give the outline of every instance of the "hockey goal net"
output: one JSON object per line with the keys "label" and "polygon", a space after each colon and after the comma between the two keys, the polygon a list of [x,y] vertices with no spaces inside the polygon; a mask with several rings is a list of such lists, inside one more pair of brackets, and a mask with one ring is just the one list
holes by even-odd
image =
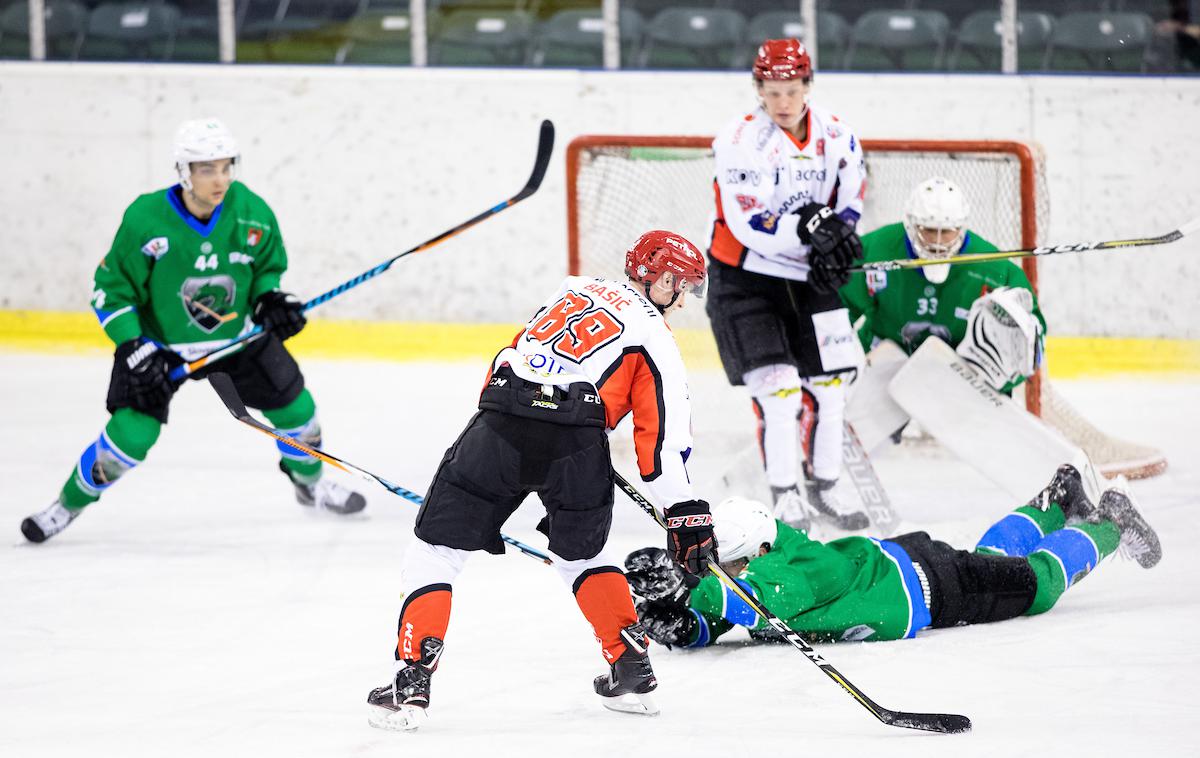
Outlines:
{"label": "hockey goal net", "polygon": [[[708,241],[710,217],[714,207],[712,137],[697,136],[588,135],[575,138],[567,149],[568,273],[620,278],[623,274],[623,250],[644,231],[659,228],[677,231],[704,249]],[[1039,245],[1039,231],[1048,228],[1049,208],[1044,158],[1032,145],[1006,141],[863,140],[868,176],[864,213],[858,227],[862,234],[901,219],[908,194],[915,184],[933,175],[945,176],[962,186],[972,209],[971,228],[1003,250]],[[1151,476],[1165,469],[1166,462],[1159,450],[1110,437],[1092,425],[1040,376],[1025,385],[1026,407],[1084,449],[1105,475]],[[680,312],[672,323],[694,385],[698,376],[719,375],[719,361],[703,307],[689,307]],[[1022,262],[1027,276],[1037,290],[1037,262],[1030,257]],[[702,404],[696,411],[696,427],[701,430],[706,409],[714,425],[721,419]],[[721,398],[722,389],[707,387],[707,398]]]}

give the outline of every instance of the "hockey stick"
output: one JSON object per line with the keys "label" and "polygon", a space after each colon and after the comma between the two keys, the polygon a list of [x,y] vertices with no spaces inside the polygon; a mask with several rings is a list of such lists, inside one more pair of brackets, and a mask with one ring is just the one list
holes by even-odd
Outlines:
{"label": "hockey stick", "polygon": [[[552,153],[555,133],[553,123],[545,119],[541,124],[536,157],[532,173],[525,185],[517,194],[462,223],[418,245],[391,258],[322,294],[304,303],[302,310],[307,311],[385,272],[397,261],[409,255],[424,251],[497,214],[534,194],[538,189],[544,177]],[[261,326],[256,326],[250,331],[219,348],[173,369],[170,374],[171,380],[182,380],[201,368],[242,349],[247,342],[258,339],[263,333]]]}
{"label": "hockey stick", "polygon": [[[959,733],[969,731],[972,725],[969,717],[953,714],[916,713],[889,710],[878,705],[846,679],[802,638],[800,634],[793,630],[736,582],[714,561],[710,559],[707,566],[721,582],[744,601],[760,616],[766,620],[777,633],[836,682],[882,723],[892,726],[943,733]],[[614,471],[614,479],[620,489],[640,508],[653,518],[662,528],[667,529],[662,517],[649,501],[643,496],[618,472]]]}
{"label": "hockey stick", "polygon": [[[210,383],[225,406],[238,421],[279,441],[345,472],[376,482],[393,493],[417,505],[425,503],[423,497],[368,471],[330,454],[311,447],[281,432],[258,421],[250,415],[228,374],[214,371],[208,378]],[[501,539],[521,552],[551,566],[551,558],[534,548],[506,535],[501,534]]]}
{"label": "hockey stick", "polygon": [[898,518],[887,493],[878,477],[868,455],[850,422],[845,420],[843,434],[843,464],[849,478],[861,500],[873,526],[881,536],[891,535],[897,524]]}
{"label": "hockey stick", "polygon": [[874,271],[889,271],[918,268],[935,264],[960,265],[1007,259],[1045,256],[1054,254],[1146,246],[1162,245],[1174,242],[1200,230],[1200,216],[1184,224],[1178,229],[1158,237],[1069,244],[965,255],[958,255],[938,260],[911,258],[864,263],[847,269],[851,272]]}

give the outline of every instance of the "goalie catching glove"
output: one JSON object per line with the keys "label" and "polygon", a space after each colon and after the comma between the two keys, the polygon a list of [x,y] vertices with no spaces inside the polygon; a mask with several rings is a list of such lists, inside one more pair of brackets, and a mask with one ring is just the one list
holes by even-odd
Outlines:
{"label": "goalie catching glove", "polygon": [[849,281],[850,275],[848,269],[854,261],[863,257],[862,243],[853,227],[832,211],[828,206],[818,203],[809,203],[796,211],[800,218],[797,230],[800,241],[810,246],[808,282],[819,292],[832,293]]}
{"label": "goalie catching glove", "polygon": [[664,511],[664,521],[668,534],[667,547],[674,561],[688,573],[697,576],[703,576],[708,570],[706,565],[709,560],[718,561],[716,540],[713,531],[713,523],[708,502],[701,500],[692,500],[677,503]]}
{"label": "goalie catching glove", "polygon": [[1033,296],[1029,289],[1017,287],[999,287],[976,300],[970,309],[966,334],[955,351],[977,369],[991,386],[1000,391],[1007,391],[1024,379],[1031,377],[1040,365],[1042,356],[1043,330],[1041,323],[1033,314]]}

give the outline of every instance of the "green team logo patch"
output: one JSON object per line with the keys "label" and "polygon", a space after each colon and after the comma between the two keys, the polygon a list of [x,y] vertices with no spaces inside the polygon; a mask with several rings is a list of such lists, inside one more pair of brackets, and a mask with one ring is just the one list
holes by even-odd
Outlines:
{"label": "green team logo patch", "polygon": [[207,333],[211,333],[224,324],[236,318],[238,314],[232,309],[236,292],[236,284],[231,276],[222,274],[208,277],[190,277],[183,282],[180,292],[181,300],[191,322]]}

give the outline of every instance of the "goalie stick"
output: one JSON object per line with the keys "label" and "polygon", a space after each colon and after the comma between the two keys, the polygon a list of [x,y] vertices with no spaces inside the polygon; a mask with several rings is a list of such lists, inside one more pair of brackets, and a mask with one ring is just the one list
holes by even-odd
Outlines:
{"label": "goalie stick", "polygon": [[[424,504],[424,497],[342,459],[304,444],[280,431],[258,421],[250,415],[228,374],[215,372],[208,377],[210,383],[225,406],[238,421],[279,441],[345,472],[376,482],[393,493],[417,505]],[[550,557],[532,547],[501,533],[502,540],[526,555],[548,565],[552,563]]]}
{"label": "goalie stick", "polygon": [[1054,254],[1146,246],[1162,245],[1174,242],[1200,230],[1200,216],[1184,224],[1178,229],[1157,237],[1043,246],[1016,250],[953,256],[949,258],[933,261],[929,259],[911,258],[863,263],[846,269],[851,272],[876,271],[890,271],[925,267],[931,264],[963,265],[997,260],[1030,257],[1040,257]]}
{"label": "goalie stick", "polygon": [[[409,255],[424,251],[497,214],[534,194],[540,186],[546,172],[553,148],[555,131],[552,121],[542,120],[535,162],[531,175],[525,185],[517,194],[462,223],[424,242],[385,261],[303,304],[302,310],[307,311],[385,272],[397,261]],[[264,333],[261,327],[256,325],[253,329],[221,347],[173,369],[169,375],[172,380],[183,380],[201,368],[243,349],[248,342],[256,340]]]}
{"label": "goalie stick", "polygon": [[[743,600],[759,615],[766,620],[779,636],[798,650],[852,696],[877,719],[886,725],[942,733],[962,733],[970,730],[972,725],[969,717],[953,714],[918,713],[889,710],[878,705],[844,677],[804,640],[799,633],[793,630],[728,575],[717,562],[710,559],[707,566],[725,586]],[[653,518],[665,531],[666,527],[661,516],[651,503],[619,473],[614,471],[614,479],[620,489],[640,508]]]}

